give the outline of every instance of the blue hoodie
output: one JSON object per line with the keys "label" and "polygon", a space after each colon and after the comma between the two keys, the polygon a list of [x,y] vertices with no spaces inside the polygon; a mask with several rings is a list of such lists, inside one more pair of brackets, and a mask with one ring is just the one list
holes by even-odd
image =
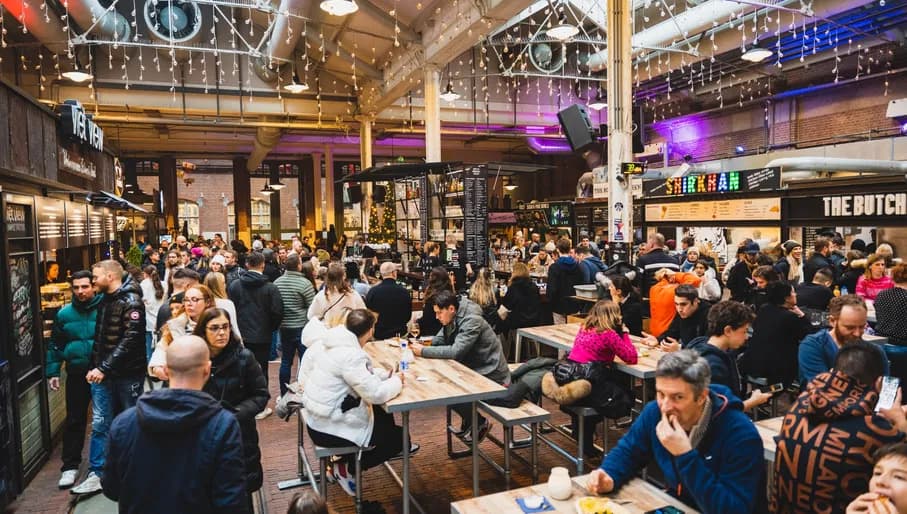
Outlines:
{"label": "blue hoodie", "polygon": [[572,256],[560,256],[549,268],[546,293],[552,308],[553,312],[564,315],[577,312],[579,308],[578,303],[568,297],[576,295],[574,286],[583,284],[583,274],[578,262]]}
{"label": "blue hoodie", "polygon": [[[829,371],[833,366],[839,347],[831,336],[830,330],[823,330],[806,336],[801,342],[798,349],[799,381],[802,390],[819,374]],[[882,356],[884,368],[884,375],[889,375],[890,371],[888,358],[881,347],[877,347]]]}
{"label": "blue hoodie", "polygon": [[752,512],[756,506],[764,471],[763,443],[753,423],[743,412],[743,403],[724,386],[713,383],[710,387],[712,414],[706,434],[697,448],[679,456],[672,456],[662,445],[656,435],[656,425],[661,421],[661,413],[656,401],[649,402],[627,433],[608,454],[601,467],[614,481],[616,489],[626,484],[651,462],[657,463],[663,473],[668,492],[682,501],[706,514],[744,514]]}

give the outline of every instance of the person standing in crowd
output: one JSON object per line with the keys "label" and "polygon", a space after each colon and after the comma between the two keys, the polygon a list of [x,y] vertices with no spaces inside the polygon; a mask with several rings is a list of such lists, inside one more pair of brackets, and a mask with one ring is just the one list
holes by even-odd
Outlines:
{"label": "person standing in crowd", "polygon": [[579,309],[578,303],[570,298],[575,295],[575,286],[582,284],[583,277],[579,262],[575,258],[570,239],[562,238],[557,241],[556,246],[559,256],[557,260],[549,266],[548,271],[546,294],[552,309],[554,324],[566,324],[566,315],[576,313]]}
{"label": "person standing in crowd", "polygon": [[828,238],[820,237],[814,241],[814,249],[808,260],[804,264],[803,282],[811,282],[816,271],[825,268],[831,269],[837,279],[838,272],[835,268],[834,264],[829,258],[831,251],[831,244]]}
{"label": "person standing in crowd", "polygon": [[[832,366],[836,355],[841,348],[861,341],[867,321],[867,308],[863,299],[856,295],[850,294],[833,298],[830,303],[828,321],[830,328],[812,334],[803,339],[798,347],[799,381],[801,388],[805,388],[808,383],[819,374],[828,371]],[[888,362],[883,353],[886,374],[888,370]],[[883,354],[881,346],[877,350]]]}
{"label": "person standing in crowd", "polygon": [[716,302],[721,300],[722,294],[722,289],[716,277],[716,273],[707,263],[702,260],[697,260],[692,272],[701,280],[698,290],[698,294],[700,299],[711,302]]}
{"label": "person standing in crowd", "polygon": [[145,314],[140,287],[116,260],[103,260],[92,266],[93,284],[98,292],[104,294],[104,299],[98,304],[97,322],[91,358],[91,368],[86,375],[86,380],[91,384],[92,406],[92,429],[89,452],[89,472],[85,480],[70,491],[74,494],[89,494],[100,490],[105,461],[108,433],[112,419],[128,408],[134,406],[142,392],[147,361],[145,345]]}
{"label": "person standing in crowd", "polygon": [[182,313],[168,320],[160,332],[158,343],[148,363],[148,374],[162,380],[167,380],[165,367],[167,349],[173,340],[181,336],[191,334],[204,311],[210,308],[216,307],[215,298],[212,292],[205,286],[197,284],[188,288],[183,295]]}
{"label": "person standing in crowd", "polygon": [[370,289],[365,297],[365,303],[367,308],[378,315],[374,331],[376,340],[383,340],[406,333],[406,327],[412,315],[412,300],[408,291],[397,283],[397,265],[391,262],[385,262],[380,265],[379,271],[382,281]]}
{"label": "person standing in crowd", "polygon": [[216,272],[224,274],[226,273],[226,267],[225,265],[226,261],[224,255],[219,253],[211,258],[209,264],[209,272]]}
{"label": "person standing in crowd", "polygon": [[49,387],[53,392],[60,389],[61,365],[66,364],[66,419],[63,431],[61,476],[57,486],[61,489],[66,489],[73,486],[78,476],[85,436],[88,408],[91,397],[90,385],[85,378],[90,365],[96,327],[97,309],[103,298],[103,294],[96,294],[92,284],[91,271],[83,270],[71,275],[72,302],[59,310],[56,315],[52,326],[51,337],[48,342],[46,372]]}
{"label": "person standing in crowd", "polygon": [[353,261],[349,261],[344,263],[345,272],[346,278],[352,289],[364,299],[368,294],[370,287],[368,283],[364,281],[359,265]]}
{"label": "person standing in crowd", "polygon": [[742,403],[727,387],[712,383],[709,363],[694,351],[684,350],[663,356],[657,363],[655,385],[658,399],[648,403],[627,432],[607,455],[600,467],[589,474],[586,488],[593,494],[605,494],[618,489],[635,477],[653,461],[662,471],[667,491],[673,496],[702,512],[713,513],[752,513],[765,489],[759,487],[764,471],[763,443],[753,423],[742,411]]}
{"label": "person standing in crowd", "polygon": [[324,288],[316,294],[307,314],[308,319],[317,319],[329,326],[336,326],[338,318],[344,315],[346,311],[356,309],[365,309],[365,304],[363,298],[352,290],[345,278],[345,269],[342,263],[336,262],[331,262],[328,267]]}
{"label": "person standing in crowd", "polygon": [[778,260],[774,265],[774,269],[779,275],[780,280],[790,284],[795,287],[804,282],[804,277],[802,255],[802,245],[798,242],[794,240],[788,240],[782,246],[784,253],[784,257]]}
{"label": "person standing in crowd", "polygon": [[790,284],[780,281],[767,285],[767,302],[760,308],[752,325],[753,331],[743,358],[743,367],[750,376],[766,378],[768,384],[783,383],[787,388],[797,379],[798,347],[801,341],[813,331],[809,318],[797,307],[798,297]]}
{"label": "person standing in crowd", "polygon": [[228,313],[223,309],[213,308],[205,311],[201,316],[192,334],[205,339],[211,358],[211,367],[210,376],[202,390],[220,402],[222,407],[233,413],[239,422],[245,466],[246,488],[249,494],[261,488],[263,481],[263,474],[258,434],[254,417],[267,406],[270,396],[263,372],[251,351],[244,347],[231,329],[233,322]]}
{"label": "person standing in crowd", "polygon": [[221,254],[224,258],[226,284],[229,292],[230,286],[244,274],[244,271],[240,264],[237,251],[232,249],[222,250]]}
{"label": "person standing in crowd", "polygon": [[680,271],[680,267],[676,258],[665,251],[665,237],[659,233],[654,233],[649,235],[647,239],[646,252],[637,259],[637,265],[643,272],[641,293],[644,299],[649,297],[649,290],[657,281],[655,276],[657,271],[664,269],[670,270],[675,272]]}
{"label": "person standing in crowd", "polygon": [[[506,312],[503,316],[498,326],[498,332],[504,332],[521,328],[537,326],[541,323],[541,299],[538,287],[530,278],[529,269],[524,263],[515,263],[512,268],[511,275],[506,294],[501,300],[501,305]],[[503,312],[499,307],[498,313]]]}
{"label": "person standing in crowd", "polygon": [[863,275],[866,261],[862,252],[854,249],[847,252],[847,257],[842,266],[843,271],[835,282],[841,289],[843,294],[856,292],[856,285],[859,277]]}
{"label": "person standing in crowd", "polygon": [[674,352],[686,347],[692,340],[705,335],[709,332],[708,314],[712,304],[699,299],[696,287],[688,284],[681,284],[674,289],[673,304],[676,313],[667,329],[657,339],[651,335],[645,336],[644,343],[650,346],[657,346],[660,340],[663,351]]}
{"label": "person standing in crowd", "polygon": [[[205,277],[204,284],[210,291],[214,298],[215,306],[228,312],[232,321],[237,319],[237,314],[235,304],[228,297],[226,289],[226,282],[225,277],[222,273],[211,271]],[[241,341],[241,334],[234,321],[232,329],[237,338]]]}
{"label": "person standing in crowd", "polygon": [[147,253],[147,257],[143,263],[143,267],[150,265],[154,265],[158,273],[159,277],[164,277],[166,269],[164,262],[161,258],[161,254],[157,251],[155,251],[150,244],[147,248],[151,248],[151,251]]}
{"label": "person standing in crowd", "polygon": [[907,311],[907,264],[901,263],[892,268],[891,277],[894,287],[881,291],[876,297],[874,304],[877,321],[875,329],[878,335],[888,337],[889,343],[901,346],[907,346],[907,319],[904,315]]}
{"label": "person standing in crowd", "polygon": [[880,292],[891,288],[895,285],[891,277],[886,274],[886,267],[884,257],[877,253],[869,256],[867,260],[867,265],[864,274],[858,278],[856,285],[856,294],[865,300],[874,301]]}
{"label": "person standing in crowd", "polygon": [[263,273],[268,279],[272,283],[283,273],[277,261],[276,253],[272,249],[266,248],[261,252],[265,260],[265,265]]}
{"label": "person standing in crowd", "polygon": [[796,291],[797,305],[802,308],[814,309],[820,311],[827,311],[829,302],[835,297],[831,287],[833,284],[833,273],[827,269],[821,269],[814,274],[812,283],[802,283],[796,287]]}
{"label": "person standing in crowd", "polygon": [[139,399],[138,404],[117,417],[111,428],[109,457],[102,482],[105,496],[117,502],[121,513],[136,514],[151,512],[191,512],[195,514],[252,514],[246,492],[240,427],[235,418],[202,389],[210,374],[211,366],[209,352],[203,340],[195,336],[185,336],[176,340],[171,346],[167,364],[171,388],[153,391]]}
{"label": "person standing in crowd", "polygon": [[638,337],[642,337],[642,306],[640,301],[634,290],[631,281],[624,276],[617,276],[612,278],[609,290],[612,301],[619,305],[623,322],[628,329],[630,334]]}
{"label": "person standing in crowd", "polygon": [[893,408],[875,411],[884,371],[884,363],[880,353],[871,343],[858,342],[841,349],[836,355],[832,369],[813,378],[782,420],[780,433],[775,439],[777,444],[774,466],[774,480],[770,489],[770,506],[772,512],[780,514],[810,514],[818,512],[844,512],[848,504],[866,490],[873,474],[872,451],[885,445],[904,441],[907,424],[899,390]]}
{"label": "person standing in crowd", "polygon": [[752,276],[753,270],[758,266],[757,261],[757,257],[759,253],[759,246],[755,243],[751,242],[740,246],[737,252],[737,261],[730,270],[725,284],[730,291],[730,299],[743,303],[751,303],[755,283]]}
{"label": "person standing in crowd", "polygon": [[749,301],[743,302],[752,307],[756,311],[767,302],[766,290],[769,284],[781,281],[781,278],[777,271],[770,265],[765,264],[763,265],[758,265],[752,272],[753,287],[750,294]]}
{"label": "person standing in crowd", "polygon": [[[239,308],[237,314],[237,323],[243,336],[243,344],[255,355],[267,383],[271,341],[273,332],[279,329],[284,317],[284,308],[279,289],[264,276],[264,258],[260,252],[252,252],[246,257],[247,271],[228,288],[228,295]],[[272,409],[267,407],[255,417],[262,420],[272,413]]]}
{"label": "person standing in crowd", "polygon": [[188,288],[199,284],[199,275],[193,270],[185,268],[180,268],[175,271],[171,278],[171,294],[167,302],[164,302],[160,307],[157,314],[155,330],[159,332],[170,319],[182,313],[182,309],[184,293]]}
{"label": "person standing in crowd", "polygon": [[[697,253],[697,258],[699,252],[696,246],[695,238],[689,235],[683,237],[680,242],[681,244],[681,248],[679,256],[681,262],[685,261],[696,262],[689,259],[689,249],[696,249]],[[690,269],[681,271],[691,271]]]}
{"label": "person standing in crowd", "polygon": [[[661,269],[656,274],[657,283],[650,289],[650,320],[649,331],[654,338],[661,338],[664,333],[670,326],[676,316],[677,310],[675,303],[675,290],[681,285],[692,285],[694,289],[700,285],[700,279],[692,273],[676,272],[669,269]],[[648,334],[643,333],[648,338]]]}
{"label": "person standing in crowd", "polygon": [[172,286],[173,272],[178,269],[182,268],[180,258],[179,252],[175,250],[171,250],[166,253],[165,271],[163,278],[168,295],[172,294]]}
{"label": "person standing in crowd", "polygon": [[[344,323],[333,328],[306,352],[303,358],[300,380],[303,386],[303,398],[306,408],[306,422],[308,433],[314,444],[325,447],[368,446],[372,449],[361,452],[360,461],[363,470],[379,465],[402,452],[402,427],[396,425],[392,414],[373,406],[383,404],[399,395],[404,385],[404,372],[390,373],[374,370],[369,355],[361,348],[374,337],[375,314],[365,309],[355,309],[349,312]],[[357,455],[348,455],[333,464],[329,472],[347,494],[355,495],[354,460]],[[411,454],[419,448],[415,444],[410,449]]]}
{"label": "person standing in crowd", "polygon": [[157,322],[157,317],[159,310],[164,303],[165,295],[164,286],[157,272],[157,268],[150,265],[145,267],[143,271],[144,277],[140,284],[142,292],[142,299],[145,306],[146,326],[145,336],[146,350],[146,357],[150,360],[154,347],[154,333]]}
{"label": "person standing in crowd", "polygon": [[[487,378],[499,384],[505,385],[510,383],[510,374],[500,341],[491,327],[482,317],[481,309],[468,299],[462,299],[451,291],[442,291],[433,298],[433,309],[443,328],[432,340],[431,346],[425,346],[417,342],[412,344],[412,351],[417,357],[447,359],[454,359]],[[474,434],[481,442],[492,424],[480,415],[478,429],[473,432],[471,424],[471,403],[457,404],[452,407],[461,418],[461,427],[460,434],[466,442],[470,443]]]}
{"label": "person standing in crowd", "polygon": [[605,272],[607,268],[600,258],[593,253],[590,245],[577,246],[576,253],[580,261],[580,268],[582,272],[582,284],[596,284],[596,274]]}
{"label": "person standing in crowd", "polygon": [[286,258],[286,272],[273,283],[278,288],[284,307],[284,316],[280,327],[281,357],[279,376],[280,396],[286,394],[287,388],[286,384],[290,382],[290,375],[292,366],[297,352],[301,361],[305,348],[301,340],[301,334],[308,321],[308,310],[315,298],[316,292],[311,281],[302,275],[301,269],[302,265],[298,255],[292,254]]}
{"label": "person standing in crowd", "polygon": [[439,266],[431,270],[427,277],[427,285],[424,292],[423,309],[423,316],[417,320],[420,328],[420,333],[427,336],[438,334],[442,327],[433,310],[433,301],[435,296],[442,291],[447,291],[454,292],[453,284],[445,268]]}
{"label": "person standing in crowd", "polygon": [[695,265],[699,260],[700,254],[698,248],[694,247],[688,247],[682,255],[684,256],[684,260],[681,263],[680,267],[680,271],[687,272],[693,272]]}

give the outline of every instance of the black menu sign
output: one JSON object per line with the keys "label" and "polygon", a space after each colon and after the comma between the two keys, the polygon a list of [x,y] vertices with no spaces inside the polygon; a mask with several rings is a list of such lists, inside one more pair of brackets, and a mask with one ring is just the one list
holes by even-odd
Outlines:
{"label": "black menu sign", "polygon": [[85,246],[89,244],[87,210],[87,205],[74,202],[66,202],[67,231],[67,246],[74,247]]}
{"label": "black menu sign", "polygon": [[422,243],[429,241],[430,237],[428,215],[428,206],[431,202],[431,198],[428,193],[428,176],[423,174],[419,179],[419,189],[422,193],[421,197],[418,200],[420,235]]}
{"label": "black menu sign", "polygon": [[39,250],[54,250],[66,246],[65,221],[65,201],[48,198],[38,197],[36,200],[36,213]]}
{"label": "black menu sign", "polygon": [[88,216],[89,238],[90,245],[91,244],[101,243],[106,241],[104,212],[101,208],[90,206]]}
{"label": "black menu sign", "polygon": [[29,212],[30,206],[11,203],[6,204],[5,218],[7,237],[11,238],[30,237],[32,233],[29,221]]}
{"label": "black menu sign", "polygon": [[487,220],[487,182],[486,171],[484,167],[478,166],[465,170],[463,174],[464,188],[464,232],[467,262],[474,263],[480,267],[486,265],[488,251]]}
{"label": "black menu sign", "polygon": [[33,253],[9,258],[10,305],[12,317],[11,332],[14,349],[13,359],[18,378],[31,370],[33,366],[40,363],[40,357],[35,338],[35,323],[33,277]]}

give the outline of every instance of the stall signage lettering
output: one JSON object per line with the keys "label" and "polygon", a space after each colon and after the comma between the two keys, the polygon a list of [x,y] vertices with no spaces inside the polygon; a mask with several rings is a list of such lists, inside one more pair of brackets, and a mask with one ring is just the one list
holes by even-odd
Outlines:
{"label": "stall signage lettering", "polygon": [[61,104],[61,119],[63,131],[65,135],[76,139],[89,145],[99,152],[103,152],[104,135],[103,130],[92,121],[86,114],[83,107],[77,102]]}
{"label": "stall signage lettering", "polygon": [[862,216],[890,216],[895,215],[900,216],[907,215],[907,193],[878,193],[872,194],[829,196],[823,197],[824,217]]}
{"label": "stall signage lettering", "polygon": [[670,178],[666,180],[666,194],[670,196],[680,196],[688,194],[735,192],[740,190],[740,175],[738,171],[704,175],[693,175],[684,177]]}

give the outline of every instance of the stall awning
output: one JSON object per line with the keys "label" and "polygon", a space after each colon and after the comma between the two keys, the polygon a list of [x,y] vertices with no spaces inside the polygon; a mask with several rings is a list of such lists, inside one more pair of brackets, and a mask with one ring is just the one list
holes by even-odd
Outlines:
{"label": "stall awning", "polygon": [[87,197],[88,201],[94,206],[107,207],[119,210],[133,210],[144,214],[148,214],[148,211],[142,207],[114,194],[104,191],[88,193]]}
{"label": "stall awning", "polygon": [[462,166],[462,162],[451,162],[424,163],[408,164],[400,164],[369,168],[357,174],[350,175],[339,180],[336,182],[378,182],[389,181],[403,178],[420,176],[426,173],[445,173]]}

